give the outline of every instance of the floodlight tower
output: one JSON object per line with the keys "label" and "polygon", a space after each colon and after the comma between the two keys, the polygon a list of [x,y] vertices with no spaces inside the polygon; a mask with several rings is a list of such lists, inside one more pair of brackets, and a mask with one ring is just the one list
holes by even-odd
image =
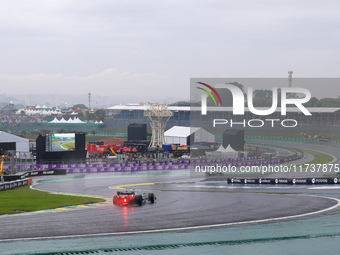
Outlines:
{"label": "floodlight tower", "polygon": [[90,105],[91,97],[91,93],[88,93],[89,101],[89,112],[91,110]]}
{"label": "floodlight tower", "polygon": [[288,77],[289,87],[292,87],[292,77],[293,71],[288,71]]}
{"label": "floodlight tower", "polygon": [[172,115],[172,112],[168,111],[167,109],[167,105],[159,103],[150,103],[149,101],[150,107],[150,108],[144,111],[144,116],[146,116],[150,123],[152,130],[152,136],[150,144],[149,148],[150,147],[156,147],[160,145],[165,143],[164,133],[166,124]]}

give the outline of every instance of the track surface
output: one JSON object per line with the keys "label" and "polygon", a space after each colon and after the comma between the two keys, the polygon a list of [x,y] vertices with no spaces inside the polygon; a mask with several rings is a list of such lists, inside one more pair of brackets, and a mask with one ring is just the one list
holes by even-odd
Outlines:
{"label": "track surface", "polygon": [[[133,207],[114,206],[110,203],[92,208],[57,212],[47,212],[34,214],[27,216],[12,216],[0,218],[2,228],[0,239],[35,238],[82,235],[87,235],[139,231],[178,228],[268,219],[303,214],[321,210],[335,205],[336,201],[327,198],[296,195],[262,194],[257,192],[273,192],[265,188],[251,188],[200,182],[192,183],[161,184],[136,186],[147,190],[154,189],[157,199],[157,203]],[[35,188],[52,191],[61,191],[69,193],[77,193],[94,195],[106,197],[110,197],[117,191],[112,187],[124,184],[190,181],[189,176],[119,176],[113,175],[76,176],[62,180],[55,178],[56,182],[44,182],[35,186]],[[307,187],[301,187],[293,192],[307,193]],[[241,191],[236,193],[225,193],[220,191]],[[219,191],[217,192],[205,192],[207,191]]]}
{"label": "track surface", "polygon": [[[127,207],[113,206],[111,202],[103,205],[85,209],[67,210],[62,210],[32,214],[0,217],[1,230],[0,235],[0,241],[13,240],[37,239],[79,236],[92,236],[150,230],[150,234],[155,230],[190,227],[261,220],[299,215],[318,211],[335,206],[337,201],[324,197],[337,197],[339,193],[338,186],[250,186],[229,185],[224,182],[202,182],[198,179],[191,179],[188,172],[176,171],[169,171],[152,175],[148,174],[130,175],[107,174],[75,176],[77,175],[70,175],[65,178],[55,177],[41,177],[34,179],[34,182],[41,181],[34,187],[42,190],[100,196],[110,199],[116,191],[114,186],[147,183],[147,184],[135,187],[145,190],[151,190],[157,195],[157,204],[147,204],[141,207]],[[332,148],[323,146],[285,143],[274,143],[280,145],[304,148],[326,152],[336,157],[340,155],[339,148]],[[319,216],[339,214],[339,206],[337,208],[317,214],[304,216],[303,219]],[[334,163],[339,163],[339,159],[337,158]],[[49,179],[53,179],[52,182],[45,182]],[[287,218],[293,220],[301,218]],[[125,188],[134,188],[132,185]]]}

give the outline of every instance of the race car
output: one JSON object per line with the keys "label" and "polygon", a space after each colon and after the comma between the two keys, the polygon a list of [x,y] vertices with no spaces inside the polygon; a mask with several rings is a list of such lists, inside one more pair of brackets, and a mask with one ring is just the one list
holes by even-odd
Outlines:
{"label": "race car", "polygon": [[155,197],[154,193],[150,193],[146,194],[147,193],[141,193],[137,191],[133,190],[134,191],[124,191],[126,192],[117,191],[117,195],[113,196],[113,204],[116,205],[137,205],[141,206],[147,202],[148,201],[153,204],[154,202],[155,204],[156,196]]}

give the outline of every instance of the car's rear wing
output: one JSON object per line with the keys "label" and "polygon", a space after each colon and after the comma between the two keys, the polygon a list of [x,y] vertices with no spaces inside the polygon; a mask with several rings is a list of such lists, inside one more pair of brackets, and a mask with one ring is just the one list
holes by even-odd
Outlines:
{"label": "car's rear wing", "polygon": [[133,195],[136,193],[132,192],[121,192],[119,191],[118,190],[117,195]]}

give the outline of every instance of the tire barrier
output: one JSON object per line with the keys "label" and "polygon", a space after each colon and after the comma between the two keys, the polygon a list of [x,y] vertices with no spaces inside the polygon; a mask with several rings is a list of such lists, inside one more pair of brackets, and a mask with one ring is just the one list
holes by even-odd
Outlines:
{"label": "tire barrier", "polygon": [[5,175],[3,176],[5,181],[7,182],[12,181],[23,179],[30,177],[38,176],[51,175],[66,175],[67,172],[66,169],[44,169],[46,170],[32,171],[26,172],[21,174],[11,175]]}
{"label": "tire barrier", "polygon": [[242,184],[249,185],[247,184],[270,185],[308,185],[329,184],[340,184],[340,178],[228,178],[227,181],[230,184]]}
{"label": "tire barrier", "polygon": [[32,179],[30,178],[26,179],[13,181],[8,182],[0,183],[0,191],[2,191],[12,189],[23,186],[30,185],[32,183]]}

